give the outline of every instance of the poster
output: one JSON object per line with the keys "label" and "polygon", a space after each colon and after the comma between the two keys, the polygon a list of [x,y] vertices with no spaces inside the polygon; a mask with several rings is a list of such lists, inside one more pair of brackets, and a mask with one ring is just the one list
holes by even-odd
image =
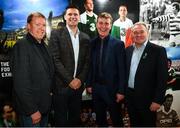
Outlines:
{"label": "poster", "polygon": [[17,40],[21,39],[27,33],[26,28],[26,21],[29,14],[33,12],[41,12],[47,19],[47,33],[48,33],[47,37],[50,36],[50,31],[52,27],[57,27],[58,23],[58,22],[62,20],[62,15],[65,9],[69,4],[69,0],[1,0],[0,5],[0,110],[7,102],[11,102],[12,88],[13,84],[12,79],[13,75],[12,74],[10,63],[11,52],[13,47]]}
{"label": "poster", "polygon": [[169,78],[168,82],[172,80],[172,81],[175,80],[171,84],[167,84],[167,89],[166,94],[172,94],[174,98],[172,106],[173,109],[176,110],[180,118],[180,108],[179,99],[178,101],[180,94],[180,1],[178,0],[140,0],[140,5],[139,20],[147,23],[150,27],[150,41],[158,45],[162,46],[166,48],[168,59],[169,59],[173,62],[172,63],[169,69]]}
{"label": "poster", "polygon": [[[66,7],[68,6],[69,2],[68,0],[20,0],[22,1],[16,0],[1,0],[0,7],[0,49],[1,47],[0,54],[0,59],[1,61],[9,60],[8,55],[13,46],[16,42],[19,39],[23,38],[24,34],[26,34],[26,22],[27,17],[30,13],[38,11],[45,15],[47,19],[47,32],[50,36],[50,29],[57,26],[58,22],[62,20],[61,14],[62,15]],[[4,77],[5,71],[3,64],[7,62],[2,62],[1,65],[2,66],[1,71],[1,77]],[[11,75],[5,75],[8,77]]]}
{"label": "poster", "polygon": [[175,69],[175,74],[177,79],[176,83],[174,87],[171,88],[174,90],[180,90],[180,80],[180,32],[180,8],[179,10],[180,3],[179,1],[165,0],[140,0],[140,11],[139,16],[140,21],[146,22],[150,27],[150,41],[158,45],[162,46],[166,48],[168,58],[171,59],[172,63],[171,68]]}

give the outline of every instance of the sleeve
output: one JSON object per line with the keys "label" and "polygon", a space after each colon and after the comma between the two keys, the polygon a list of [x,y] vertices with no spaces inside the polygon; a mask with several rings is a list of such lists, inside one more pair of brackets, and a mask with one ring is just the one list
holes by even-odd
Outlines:
{"label": "sleeve", "polygon": [[87,73],[86,87],[91,87],[92,86],[93,76],[93,42],[91,42],[90,45],[90,61],[88,75]]}
{"label": "sleeve", "polygon": [[77,76],[77,78],[81,80],[82,83],[84,83],[87,79],[89,69],[90,63],[90,55],[91,53],[90,48],[91,50],[90,45],[90,41],[89,37],[86,38],[82,40],[85,41],[81,43],[84,43],[84,47],[82,47],[86,50],[84,50],[85,52],[83,57],[85,58],[80,58],[78,59],[83,59],[84,61],[83,65],[82,63],[82,68],[80,72]]}
{"label": "sleeve", "polygon": [[30,67],[31,69],[30,62],[30,57],[28,51],[29,48],[27,47],[26,42],[17,43],[19,42],[17,42],[15,46],[13,48],[13,57],[12,66],[14,87],[15,95],[18,97],[14,97],[17,99],[23,110],[21,111],[26,111],[24,112],[28,115],[35,113],[37,110],[38,112],[38,107],[35,101],[33,94],[32,83],[33,85],[31,78],[32,73]]}
{"label": "sleeve", "polygon": [[125,56],[125,52],[124,43],[122,42],[118,42],[115,47],[115,51],[118,68],[118,70],[117,68],[119,74],[118,75],[118,93],[123,94],[124,94],[125,90],[126,80],[126,68],[125,64],[126,66]]}
{"label": "sleeve", "polygon": [[166,15],[162,15],[152,19],[152,20],[158,22],[156,21],[161,22],[165,22],[169,21],[170,17],[170,14]]}
{"label": "sleeve", "polygon": [[180,121],[177,113],[174,109],[174,114],[173,119],[174,127],[179,127],[180,125]]}
{"label": "sleeve", "polygon": [[156,77],[157,81],[156,91],[155,95],[154,102],[161,104],[163,103],[164,95],[165,97],[166,85],[168,77],[168,73],[167,56],[165,48],[161,47],[159,50],[158,61],[157,66],[156,70],[157,68],[157,79]]}

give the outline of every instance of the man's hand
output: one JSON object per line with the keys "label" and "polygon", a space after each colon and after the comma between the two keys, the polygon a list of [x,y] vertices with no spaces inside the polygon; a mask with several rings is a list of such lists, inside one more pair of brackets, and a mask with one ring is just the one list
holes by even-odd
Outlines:
{"label": "man's hand", "polygon": [[157,111],[160,107],[161,105],[157,103],[153,102],[152,103],[150,107],[150,110],[153,112]]}
{"label": "man's hand", "polygon": [[116,102],[118,103],[124,99],[124,95],[117,93],[116,96]]}
{"label": "man's hand", "polygon": [[38,111],[36,112],[31,115],[33,125],[34,124],[36,124],[40,122],[41,120],[41,113]]}
{"label": "man's hand", "polygon": [[69,86],[73,89],[75,90],[80,88],[81,87],[81,83],[80,79],[76,78],[75,78],[70,82]]}

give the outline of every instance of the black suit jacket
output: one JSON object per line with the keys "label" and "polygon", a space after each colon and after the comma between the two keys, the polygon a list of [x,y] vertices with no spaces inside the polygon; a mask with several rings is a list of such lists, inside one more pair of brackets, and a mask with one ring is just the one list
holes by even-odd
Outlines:
{"label": "black suit jacket", "polygon": [[[162,104],[166,89],[166,85],[168,73],[167,64],[167,57],[166,53],[165,48],[162,47],[149,42],[148,42],[141,57],[135,76],[134,90],[135,90],[134,94],[134,98],[136,102],[136,107],[141,108],[147,107],[149,108],[151,103],[154,102],[161,104]],[[127,71],[127,75],[129,76],[130,65],[131,63],[131,59],[134,47],[132,46],[131,46],[126,49]],[[131,99],[127,99],[127,101],[128,103],[128,100],[132,100]]]}
{"label": "black suit jacket", "polygon": [[50,108],[51,104],[51,96],[50,94],[52,86],[54,70],[54,66],[51,58],[48,53],[47,60],[44,59],[40,53],[40,52],[36,45],[37,41],[29,34],[27,34],[24,38],[18,41],[13,48],[12,60],[13,78],[13,85],[14,83],[13,92],[15,101],[17,106],[16,106],[19,113],[22,114],[28,115],[32,114],[37,111],[39,111],[42,113],[47,113]]}
{"label": "black suit jacket", "polygon": [[[75,66],[74,53],[71,38],[69,33],[67,27],[62,27],[62,28],[52,31],[49,45],[51,53],[53,57],[55,65],[55,69],[56,83],[55,91],[57,91],[63,87],[68,87],[70,83],[73,79],[74,72]],[[82,83],[84,83],[85,79],[86,79],[89,66],[90,56],[90,47],[89,36],[82,32],[80,32],[79,37],[79,51],[78,64],[77,68],[76,75],[75,77],[81,80]]]}
{"label": "black suit jacket", "polygon": [[[108,41],[107,45],[106,54],[104,58],[104,62],[102,65],[103,78],[102,78],[104,82],[103,85],[110,89],[108,90],[113,93],[113,94],[118,93],[124,94],[126,78],[125,72],[126,74],[125,65],[125,54],[124,43],[121,41],[116,39],[109,35],[110,36],[106,37]],[[99,36],[91,41],[92,50],[91,54],[92,52],[91,66],[88,78],[87,87],[90,86],[95,86],[96,82],[96,78],[95,77],[98,72],[97,69],[98,63],[96,62],[97,60],[98,52],[97,43],[100,43],[97,41],[100,41]]]}

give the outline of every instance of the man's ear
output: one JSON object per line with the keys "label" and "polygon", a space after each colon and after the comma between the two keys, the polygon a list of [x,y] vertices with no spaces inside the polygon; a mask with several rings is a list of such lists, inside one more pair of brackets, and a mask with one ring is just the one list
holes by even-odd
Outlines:
{"label": "man's ear", "polygon": [[29,22],[26,26],[27,32],[29,30],[30,26]]}
{"label": "man's ear", "polygon": [[66,15],[63,16],[65,21],[66,21]]}

